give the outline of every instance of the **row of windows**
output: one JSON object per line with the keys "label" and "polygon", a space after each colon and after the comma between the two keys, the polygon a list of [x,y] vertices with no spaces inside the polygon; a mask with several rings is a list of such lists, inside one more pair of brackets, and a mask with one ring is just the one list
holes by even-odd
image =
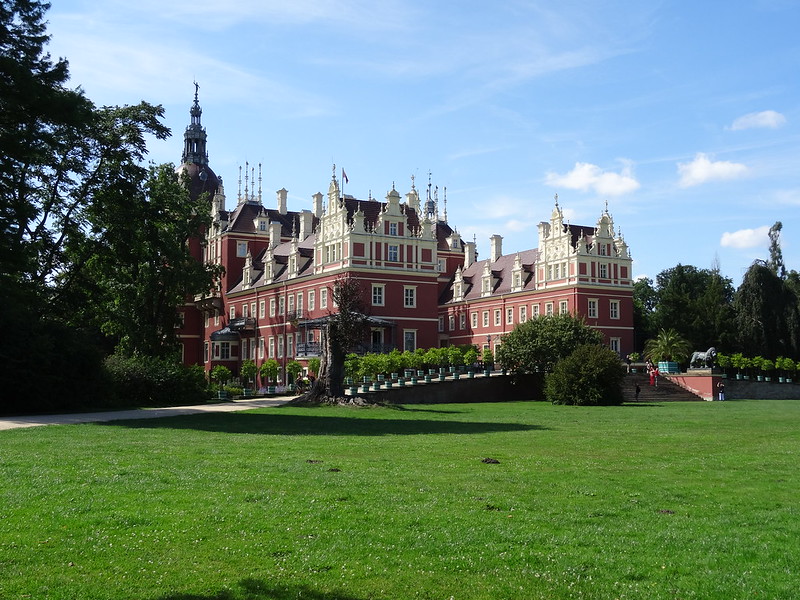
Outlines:
{"label": "row of windows", "polygon": [[[295,315],[302,315],[304,308],[304,292],[300,292],[296,294],[282,295],[269,299],[269,316],[283,315],[287,313]],[[241,317],[256,317],[256,301],[241,305]],[[320,309],[328,309],[328,288],[321,288],[319,291]],[[311,289],[307,292],[308,310],[313,312],[316,308],[316,291]],[[266,311],[266,300],[259,300],[258,305],[258,318],[264,318]],[[236,319],[236,306],[232,304],[229,308],[229,319]],[[215,325],[218,325],[218,317],[215,317]]]}
{"label": "row of windows", "polygon": [[[471,328],[476,330],[479,326],[479,315],[481,326],[487,329],[492,321],[495,327],[503,325],[503,310],[494,308],[493,311],[485,310],[481,312],[475,311],[470,313]],[[609,300],[609,319],[620,319],[620,300]],[[588,303],[587,318],[598,318],[598,299],[589,299]],[[513,307],[505,307],[505,324],[510,325],[515,324],[515,312]],[[518,323],[525,323],[528,318],[528,305],[520,305],[518,309]],[[566,314],[570,311],[567,299],[558,302],[558,314]],[[448,331],[456,331],[456,315],[452,314],[447,317]],[[466,329],[466,313],[459,313],[458,318],[458,329],[462,330]],[[549,301],[545,306],[544,315],[554,315],[555,303]],[[532,318],[538,317],[541,313],[540,304],[532,304],[531,309]],[[439,332],[445,331],[445,316],[439,316]],[[489,318],[493,316],[493,321]]]}
{"label": "row of windows", "polygon": [[[372,289],[371,302],[373,306],[385,306],[386,296],[385,284],[372,284]],[[416,286],[404,286],[403,293],[403,306],[406,308],[416,308]]]}

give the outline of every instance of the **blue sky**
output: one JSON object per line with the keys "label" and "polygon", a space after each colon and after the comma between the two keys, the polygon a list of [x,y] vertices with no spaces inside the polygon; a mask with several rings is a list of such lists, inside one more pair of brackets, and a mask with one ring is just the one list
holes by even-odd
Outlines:
{"label": "blue sky", "polygon": [[800,6],[799,0],[631,2],[602,1],[242,0],[232,3],[207,0],[56,0],[48,16],[52,55],[69,58],[72,78],[99,105],[131,104],[143,100],[163,105],[173,138],[150,145],[153,162],[178,162],[197,80],[212,169],[224,179],[230,209],[235,201],[240,166],[262,164],[264,203],[274,206],[276,189],[289,189],[289,209],[311,208],[311,194],[327,191],[333,162],[349,176],[346,194],[383,198],[393,184],[404,195],[414,175],[421,190],[430,178],[439,189],[440,209],[446,191],[449,222],[486,257],[491,234],[502,234],[504,254],[538,246],[536,223],[549,218],[555,193],[572,224],[593,225],[606,204],[632,251],[635,275],[651,277],[682,262],[706,269],[716,265],[737,285],[753,259],[768,257],[768,228],[777,221],[783,222],[782,247],[787,268],[800,269]]}

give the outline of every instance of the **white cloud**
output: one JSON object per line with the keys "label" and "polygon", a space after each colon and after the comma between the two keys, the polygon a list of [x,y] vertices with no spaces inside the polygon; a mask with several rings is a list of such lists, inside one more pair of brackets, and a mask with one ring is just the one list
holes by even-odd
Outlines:
{"label": "white cloud", "polygon": [[734,131],[755,128],[765,128],[776,129],[782,127],[787,121],[786,117],[782,114],[772,110],[750,113],[737,118],[733,122],[729,129]]}
{"label": "white cloud", "polygon": [[744,229],[733,232],[724,232],[720,242],[721,246],[742,249],[752,248],[766,246],[768,242],[768,238],[769,226],[764,226],[754,229]]}
{"label": "white cloud", "polygon": [[545,183],[552,187],[563,188],[582,191],[593,191],[598,194],[608,196],[622,195],[634,191],[640,187],[639,182],[632,176],[632,165],[630,161],[625,160],[621,172],[617,173],[603,170],[598,166],[593,164],[577,162],[572,170],[562,175],[552,172],[548,172],[545,177]]}
{"label": "white cloud", "polygon": [[713,161],[704,153],[698,153],[693,161],[689,163],[678,163],[678,172],[680,176],[679,186],[684,187],[689,187],[716,180],[726,180],[738,178],[744,175],[748,172],[748,167],[744,164],[725,161]]}

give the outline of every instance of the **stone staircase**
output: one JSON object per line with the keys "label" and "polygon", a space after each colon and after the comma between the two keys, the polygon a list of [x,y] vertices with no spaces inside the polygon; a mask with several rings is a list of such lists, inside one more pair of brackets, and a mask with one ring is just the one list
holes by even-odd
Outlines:
{"label": "stone staircase", "polygon": [[641,389],[638,401],[640,403],[678,401],[700,401],[703,399],[688,391],[668,379],[668,377],[662,376],[658,377],[658,387],[649,386],[649,376],[642,373],[631,373],[626,375],[623,384],[623,390],[625,402],[635,403],[635,387],[638,382]]}

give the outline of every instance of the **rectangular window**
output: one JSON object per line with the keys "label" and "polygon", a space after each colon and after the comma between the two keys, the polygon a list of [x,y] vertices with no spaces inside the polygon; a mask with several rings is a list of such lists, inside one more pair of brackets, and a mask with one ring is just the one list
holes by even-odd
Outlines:
{"label": "rectangular window", "polygon": [[519,307],[519,319],[520,323],[525,323],[527,320],[527,306],[524,305]]}
{"label": "rectangular window", "polygon": [[598,303],[597,299],[588,299],[588,305],[587,316],[590,318],[597,318],[598,314],[597,307],[598,307]]}
{"label": "rectangular window", "polygon": [[476,312],[472,312],[471,315],[471,325],[474,330],[478,327],[478,313]]}
{"label": "rectangular window", "polygon": [[499,309],[495,309],[494,314],[494,322],[495,326],[500,326],[502,322],[501,310]]}
{"label": "rectangular window", "polygon": [[389,235],[393,236],[397,236],[398,234],[398,227],[397,223],[391,222],[393,223],[389,223]]}
{"label": "rectangular window", "polygon": [[235,306],[230,306],[229,311],[229,319],[234,319],[236,315]]}
{"label": "rectangular window", "polygon": [[440,258],[437,260],[438,264],[438,271],[443,274],[446,270],[446,259]]}
{"label": "rectangular window", "polygon": [[568,301],[564,300],[561,300],[559,304],[559,314],[563,315],[568,313]]}
{"label": "rectangular window", "polygon": [[283,296],[279,296],[278,299],[278,314],[280,315],[284,315],[285,313],[285,297]]}
{"label": "rectangular window", "polygon": [[247,242],[239,241],[237,244],[236,249],[237,257],[243,258],[246,257],[247,253]]}
{"label": "rectangular window", "polygon": [[540,313],[540,306],[539,304],[536,304],[532,305],[532,314],[534,318],[539,317]]}
{"label": "rectangular window", "polygon": [[210,316],[206,311],[204,318],[204,327],[207,328],[209,327]]}
{"label": "rectangular window", "polygon": [[303,318],[303,309],[304,297],[302,292],[301,292],[297,294],[297,314],[298,318]]}
{"label": "rectangular window", "polygon": [[620,319],[619,300],[611,300],[609,305],[610,309],[610,319]]}
{"label": "rectangular window", "polygon": [[320,291],[320,308],[323,309],[327,309],[328,301],[328,292],[327,288],[322,288]]}
{"label": "rectangular window", "polygon": [[482,316],[483,327],[485,328],[489,326],[489,311],[483,311]]}
{"label": "rectangular window", "polygon": [[258,349],[259,359],[263,359],[264,357],[264,339],[265,338],[261,337],[258,340]]}
{"label": "rectangular window", "polygon": [[600,278],[607,278],[608,276],[608,272],[607,265],[605,264],[600,264],[599,266]]}
{"label": "rectangular window", "polygon": [[308,293],[308,308],[309,312],[314,311],[315,309],[315,291],[311,289]]}
{"label": "rectangular window", "polygon": [[404,351],[414,352],[416,349],[416,340],[417,334],[416,330],[404,330],[404,338],[403,336],[404,344]]}
{"label": "rectangular window", "polygon": [[408,286],[404,286],[404,307],[409,308],[416,308],[416,287]]}
{"label": "rectangular window", "polygon": [[220,342],[220,359],[226,360],[230,358],[230,342]]}
{"label": "rectangular window", "polygon": [[387,260],[390,262],[398,262],[399,252],[399,247],[396,245],[389,245],[388,247]]}
{"label": "rectangular window", "polygon": [[220,325],[219,324],[220,313],[218,309],[215,309],[214,318],[214,325],[216,326]]}
{"label": "rectangular window", "polygon": [[292,358],[294,355],[294,337],[292,334],[288,334],[290,335],[287,335],[287,357]]}
{"label": "rectangular window", "polygon": [[459,316],[459,328],[463,331],[466,327],[466,313],[461,313]]}
{"label": "rectangular window", "polygon": [[269,316],[273,318],[276,314],[276,299],[274,298],[270,298],[270,303]]}
{"label": "rectangular window", "polygon": [[270,358],[274,358],[275,356],[275,340],[274,336],[270,336],[269,338],[268,353],[268,357]]}
{"label": "rectangular window", "polygon": [[249,315],[249,311],[248,306],[247,304],[243,304],[242,307],[242,317],[247,318]]}
{"label": "rectangular window", "polygon": [[295,312],[294,311],[294,307],[295,297],[292,293],[288,297],[288,311],[290,315]]}
{"label": "rectangular window", "polygon": [[620,338],[610,338],[609,341],[609,347],[610,349],[618,354],[620,353]]}
{"label": "rectangular window", "polygon": [[514,320],[514,313],[513,308],[507,308],[506,311],[506,323],[509,324],[513,324]]}
{"label": "rectangular window", "polygon": [[204,344],[204,348],[203,352],[204,358],[204,362],[208,362],[209,360],[209,342],[205,340]]}
{"label": "rectangular window", "polygon": [[455,315],[449,315],[448,320],[448,325],[449,331],[455,331]]}
{"label": "rectangular window", "polygon": [[439,333],[444,332],[444,317],[445,316],[441,315],[438,318],[438,331]]}
{"label": "rectangular window", "polygon": [[265,316],[265,301],[260,299],[259,304],[259,318],[263,319]]}
{"label": "rectangular window", "polygon": [[283,357],[284,347],[284,336],[282,335],[278,335],[277,338],[277,355],[278,359]]}
{"label": "rectangular window", "polygon": [[553,310],[554,306],[552,302],[548,302],[550,303],[546,303],[545,312],[546,316],[552,316],[553,314]]}
{"label": "rectangular window", "polygon": [[372,306],[384,306],[384,284],[372,284]]}

